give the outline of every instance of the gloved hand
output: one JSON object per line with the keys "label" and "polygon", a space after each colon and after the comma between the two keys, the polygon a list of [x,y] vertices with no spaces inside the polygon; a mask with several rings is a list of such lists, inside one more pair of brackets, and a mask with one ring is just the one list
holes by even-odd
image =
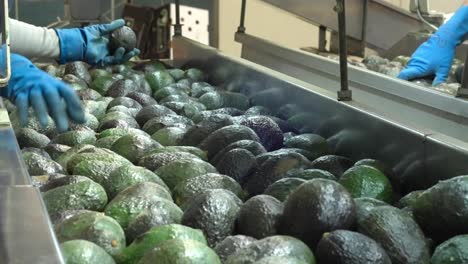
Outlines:
{"label": "gloved hand", "polygon": [[92,65],[97,65],[102,66],[112,64],[120,64],[141,53],[137,48],[125,54],[125,50],[122,46],[116,50],[114,54],[110,54],[108,46],[109,41],[108,36],[112,31],[124,26],[125,23],[123,19],[119,19],[107,24],[93,25],[82,28],[60,29],[56,29],[60,45],[60,63],[64,63],[76,61],[84,61]]}
{"label": "gloved hand", "polygon": [[20,123],[24,126],[28,124],[28,110],[30,105],[32,106],[39,122],[43,126],[47,126],[49,113],[55,122],[58,132],[67,131],[69,118],[77,123],[85,123],[85,116],[80,101],[74,90],[63,82],[56,79],[39,69],[23,56],[15,54],[11,54],[11,77],[7,87],[0,90],[2,96],[6,97],[18,107]]}
{"label": "gloved hand", "polygon": [[439,84],[445,82],[448,76],[454,59],[456,47],[462,42],[463,38],[468,32],[468,6],[464,6],[458,10],[449,21],[442,26],[424,43],[414,52],[407,66],[398,76],[399,79],[410,80],[435,74],[435,78],[433,82],[434,86]]}

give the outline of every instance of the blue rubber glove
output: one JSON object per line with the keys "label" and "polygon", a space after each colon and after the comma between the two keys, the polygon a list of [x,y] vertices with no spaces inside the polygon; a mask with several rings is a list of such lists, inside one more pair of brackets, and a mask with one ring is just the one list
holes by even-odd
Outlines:
{"label": "blue rubber glove", "polygon": [[60,45],[60,58],[59,62],[63,64],[68,62],[79,61],[84,61],[89,64],[103,66],[113,64],[121,64],[138,55],[140,51],[136,49],[126,53],[123,47],[119,48],[111,55],[108,46],[109,41],[108,36],[111,32],[125,25],[124,19],[119,19],[107,24],[102,24],[84,27],[85,28],[56,29]]}
{"label": "blue rubber glove", "polygon": [[468,6],[464,6],[458,10],[450,20],[445,24],[414,52],[407,66],[397,77],[401,79],[408,80],[429,76],[435,74],[435,78],[433,82],[434,86],[439,84],[445,82],[448,76],[454,59],[456,47],[461,43],[464,37],[468,32]]}
{"label": "blue rubber glove", "polygon": [[39,122],[44,127],[48,125],[48,118],[49,114],[55,122],[57,130],[61,132],[68,130],[69,122],[69,118],[77,123],[85,123],[85,116],[80,101],[74,90],[69,86],[63,82],[54,78],[36,67],[26,58],[20,55],[15,54],[11,54],[11,77],[7,87],[0,90],[0,94],[7,98],[17,106],[20,122],[22,126],[26,126],[28,122],[28,113],[29,106],[32,106]]}

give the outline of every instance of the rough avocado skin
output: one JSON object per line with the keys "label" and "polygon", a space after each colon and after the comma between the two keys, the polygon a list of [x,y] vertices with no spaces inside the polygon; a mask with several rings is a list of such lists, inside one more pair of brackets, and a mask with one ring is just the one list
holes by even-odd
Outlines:
{"label": "rough avocado skin", "polygon": [[327,179],[336,181],[337,180],[335,176],[329,172],[327,171],[316,169],[307,169],[305,170],[292,170],[287,173],[288,177],[304,179],[305,180],[310,180],[318,178]]}
{"label": "rough avocado skin", "polygon": [[330,233],[326,233],[317,245],[316,253],[317,261],[320,263],[335,264],[340,264],[344,263],[349,264],[390,264],[392,263],[385,251],[381,248],[377,242],[359,233],[345,230],[337,230]]}
{"label": "rough avocado skin", "polygon": [[97,245],[91,242],[84,240],[72,240],[60,244],[62,255],[66,264],[90,264],[94,263],[105,264],[115,264],[115,262],[111,256],[103,249]]}
{"label": "rough avocado skin", "polygon": [[22,148],[32,147],[37,148],[43,148],[49,144],[50,140],[48,137],[37,132],[33,129],[29,128],[22,128],[18,130],[17,130],[15,134],[16,134],[16,138],[21,149]]}
{"label": "rough avocado skin", "polygon": [[284,178],[286,174],[289,170],[294,169],[305,168],[309,166],[309,161],[303,156],[299,154],[295,153],[291,153],[287,155],[274,156],[268,159],[260,165],[258,167],[255,173],[250,176],[245,185],[246,190],[250,195],[254,195],[263,193],[268,186],[280,179]]}
{"label": "rough avocado skin", "polygon": [[241,184],[245,183],[248,175],[254,171],[257,166],[257,163],[254,155],[250,151],[243,149],[232,149],[224,154],[217,164],[216,168],[219,173],[228,175],[234,179]]}
{"label": "rough avocado skin", "polygon": [[279,149],[283,146],[283,133],[279,126],[271,119],[265,116],[250,116],[252,117],[247,117],[242,120],[240,124],[248,127],[255,131],[259,137],[262,144],[266,150],[271,151]]}
{"label": "rough avocado skin", "polygon": [[224,155],[226,153],[231,150],[236,149],[244,149],[248,151],[254,155],[255,156],[266,153],[267,152],[265,148],[264,148],[262,144],[256,141],[248,140],[241,140],[230,144],[217,153],[210,161],[210,163],[216,166],[219,162],[219,161]]}
{"label": "rough avocado skin", "polygon": [[468,263],[468,235],[460,235],[452,238],[444,242],[437,247],[431,259],[431,264],[439,264],[462,263]]}
{"label": "rough avocado skin", "polygon": [[91,75],[90,75],[84,62],[78,61],[74,62],[68,63],[65,66],[65,75],[67,74],[71,74],[81,79],[86,82],[87,86],[88,85],[90,84],[92,80]]}
{"label": "rough avocado skin", "polygon": [[251,198],[243,204],[239,213],[237,221],[237,231],[242,234],[260,239],[270,236],[276,235],[278,230],[283,212],[283,204],[274,197],[267,195],[259,195]]}
{"label": "rough avocado skin", "polygon": [[428,236],[437,241],[441,242],[453,236],[460,234],[468,233],[468,225],[466,225],[466,219],[468,219],[468,176],[460,176],[447,180],[441,181],[421,194],[411,206],[415,219]]}
{"label": "rough avocado skin", "polygon": [[208,263],[213,264],[222,264],[219,258],[213,250],[204,244],[194,240],[172,239],[148,252],[137,264],[154,264],[156,259],[158,263],[165,264],[204,264]]}
{"label": "rough avocado skin", "polygon": [[110,44],[109,42],[111,52],[115,52],[116,48],[123,47],[127,53],[128,52],[129,52],[136,48],[137,42],[135,33],[130,27],[124,26],[112,32],[110,36]]}
{"label": "rough avocado skin", "polygon": [[127,135],[120,138],[112,145],[111,150],[122,156],[127,159],[133,163],[137,163],[140,159],[142,157],[147,153],[152,150],[158,148],[162,148],[162,145],[156,141],[148,137],[140,135]]}
{"label": "rough avocado skin", "polygon": [[206,240],[202,232],[199,230],[177,224],[166,225],[152,228],[147,232],[143,234],[135,240],[116,257],[117,262],[120,264],[126,264],[137,263],[147,252],[156,247],[159,246],[172,239],[188,239],[196,241],[206,245]]}
{"label": "rough avocado skin", "polygon": [[416,190],[418,191],[413,191],[409,193],[400,199],[395,205],[395,206],[399,208],[410,207],[416,202],[418,198],[424,191],[422,190]]}
{"label": "rough avocado skin", "polygon": [[333,155],[326,155],[328,156],[323,156],[314,160],[311,164],[312,168],[319,169],[331,172],[336,178],[340,178],[343,173],[344,172],[348,169],[353,166],[353,162],[349,159],[345,157]]}
{"label": "rough avocado skin", "polygon": [[149,154],[141,158],[138,164],[138,165],[146,168],[152,171],[155,171],[160,168],[177,160],[186,159],[197,159],[199,158],[195,155],[187,152],[166,152],[162,153],[159,153]]}
{"label": "rough avocado skin", "polygon": [[103,187],[91,180],[89,180],[58,187],[48,191],[43,194],[43,199],[49,213],[52,214],[65,210],[70,210],[85,209],[97,211],[102,211],[108,201],[106,193]]}
{"label": "rough avocado skin", "polygon": [[73,172],[74,175],[83,175],[87,177],[96,182],[102,186],[108,191],[105,185],[109,179],[109,177],[113,170],[117,169],[120,165],[119,163],[105,162],[97,160],[86,160],[77,164],[74,169]]}
{"label": "rough avocado skin", "polygon": [[307,264],[307,263],[299,259],[292,257],[279,257],[274,256],[270,257],[266,257],[254,262],[253,264],[275,264],[279,263],[284,264]]}
{"label": "rough avocado skin", "polygon": [[234,236],[229,236],[225,238],[225,239],[218,243],[214,249],[215,251],[218,255],[223,263],[225,263],[225,262],[229,256],[235,254],[237,251],[242,249],[246,247],[256,240],[254,238],[242,235],[236,235]]}
{"label": "rough avocado skin", "polygon": [[181,142],[182,145],[196,146],[213,132],[221,128],[226,126],[233,125],[232,117],[228,115],[222,114],[216,114],[208,117],[190,128],[189,129],[184,136]]}
{"label": "rough avocado skin", "polygon": [[197,159],[183,159],[174,161],[157,169],[155,172],[166,184],[171,190],[175,188],[175,186],[185,180],[209,173],[217,173],[217,170],[209,163],[196,158]]}
{"label": "rough avocado skin", "polygon": [[142,128],[144,126],[146,122],[155,117],[167,115],[171,114],[173,115],[176,113],[164,106],[155,104],[156,105],[149,105],[142,108],[136,116],[135,118],[138,123]]}
{"label": "rough avocado skin", "polygon": [[296,258],[308,264],[315,264],[315,258],[311,250],[301,240],[288,236],[276,235],[253,242],[246,247],[237,251],[237,252],[228,257],[225,264],[250,264],[267,257],[291,257]]}
{"label": "rough avocado skin", "polygon": [[29,173],[31,176],[48,175],[58,173],[64,173],[64,170],[60,164],[39,154],[31,152],[24,152],[22,156],[23,156],[24,161]]}
{"label": "rough avocado skin", "polygon": [[326,140],[322,137],[318,135],[314,134],[302,134],[293,137],[285,142],[285,146],[288,148],[298,148],[303,149],[311,153],[309,159],[313,160],[322,156],[326,155],[330,153],[330,148],[328,145]]}
{"label": "rough avocado skin", "polygon": [[234,234],[235,222],[242,203],[234,194],[226,190],[218,189],[209,190],[195,197],[189,204],[183,215],[182,224],[188,226],[195,228],[200,229],[204,232],[210,246],[214,246],[228,236]]}
{"label": "rough avocado skin", "polygon": [[371,210],[367,217],[362,220],[358,221],[358,232],[363,234],[373,239],[382,246],[389,256],[393,264],[426,264],[430,263],[430,255],[424,235],[418,225],[409,214],[397,208],[389,206],[379,206]]}
{"label": "rough avocado skin", "polygon": [[228,176],[215,173],[210,173],[188,179],[180,183],[174,188],[173,192],[173,196],[175,201],[179,206],[183,207],[194,197],[206,190],[213,189],[225,189],[230,191],[234,194],[241,199],[244,199],[245,194],[241,187],[235,180]]}
{"label": "rough avocado skin", "polygon": [[357,222],[361,221],[366,217],[367,217],[372,209],[379,206],[388,206],[389,204],[377,199],[367,197],[363,197],[361,198],[356,198],[354,199],[356,206],[356,218]]}
{"label": "rough avocado skin", "polygon": [[286,201],[287,197],[296,189],[302,184],[306,182],[306,180],[298,178],[284,178],[277,181],[272,184],[265,190],[264,194],[269,195],[276,198],[277,199],[282,202]]}
{"label": "rough avocado skin", "polygon": [[106,252],[112,256],[120,253],[124,249],[126,245],[124,232],[118,223],[113,219],[101,213],[95,212],[87,212],[85,213],[79,214],[72,217],[55,226],[55,232],[59,241],[62,242],[78,239],[84,239],[92,242],[103,248]]}
{"label": "rough avocado skin", "polygon": [[69,176],[58,177],[60,178],[55,178],[49,177],[49,180],[43,184],[40,188],[40,192],[45,192],[49,190],[51,190],[58,187],[67,185],[81,182],[90,180],[89,179],[88,177],[87,177],[75,175],[67,175]]}
{"label": "rough avocado skin", "polygon": [[240,140],[251,140],[259,142],[259,138],[253,130],[245,126],[239,125],[231,125],[219,129],[212,133],[199,144],[198,147],[203,150],[207,151],[208,158],[210,159],[215,156],[218,152],[230,144]]}
{"label": "rough avocado skin", "polygon": [[355,220],[355,206],[354,201],[349,193],[340,185],[333,181],[322,179],[314,179],[303,184],[290,195],[285,204],[283,216],[280,228],[280,234],[290,235],[299,238],[312,248],[314,248],[324,233],[340,229],[347,229],[351,227]]}

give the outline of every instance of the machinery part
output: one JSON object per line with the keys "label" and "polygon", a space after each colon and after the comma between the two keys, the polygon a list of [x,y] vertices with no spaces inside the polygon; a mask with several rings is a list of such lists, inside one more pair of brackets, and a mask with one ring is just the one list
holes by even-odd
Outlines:
{"label": "machinery part", "polygon": [[182,36],[182,25],[180,23],[180,2],[179,0],[175,0],[176,24],[175,22],[174,29],[174,36]]}
{"label": "machinery part", "polygon": [[10,57],[10,45],[9,28],[9,24],[8,19],[9,21],[8,6],[8,0],[2,0],[0,8],[0,12],[2,12],[2,20],[0,21],[1,25],[1,35],[0,58],[0,88],[7,85],[11,74]]}
{"label": "machinery part", "polygon": [[424,18],[422,14],[429,15],[429,4],[427,0],[422,1],[420,0],[412,0],[410,3],[410,9],[412,12],[416,12],[420,20],[435,31],[439,30],[437,29],[439,28],[430,23]]}
{"label": "machinery part", "polygon": [[337,4],[335,9],[338,14],[339,27],[340,55],[340,69],[341,89],[338,93],[338,101],[348,101],[352,100],[352,93],[349,89],[348,80],[348,72],[347,49],[346,36],[345,1],[343,0],[336,0]]}
{"label": "machinery part", "polygon": [[246,0],[242,0],[241,13],[240,19],[240,23],[237,32],[240,33],[245,33],[246,28],[245,27],[245,22],[246,4]]}
{"label": "machinery part", "polygon": [[[468,67],[464,67],[462,68],[461,83],[461,87],[458,89],[456,97],[468,97]],[[465,65],[468,65],[467,63],[468,61],[468,53],[467,53],[464,66]]]}

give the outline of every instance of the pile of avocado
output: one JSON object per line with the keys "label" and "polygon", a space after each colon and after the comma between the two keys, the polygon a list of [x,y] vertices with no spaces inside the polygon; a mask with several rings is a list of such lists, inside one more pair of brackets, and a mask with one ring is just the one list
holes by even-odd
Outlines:
{"label": "pile of avocado", "polygon": [[400,179],[388,165],[374,159],[352,160],[336,153],[329,139],[311,125],[315,117],[292,103],[272,108],[261,102],[274,101],[273,90],[255,91],[255,85],[250,83],[233,86],[212,86],[212,78],[197,68],[175,69],[156,61],[143,64],[130,63],[103,68],[92,68],[80,62],[59,66],[49,65],[43,68],[48,73],[69,83],[81,97],[88,121],[81,125],[72,124],[70,131],[58,135],[52,122],[43,128],[32,115],[27,127],[20,127],[14,105],[6,103],[26,165],[34,183],[41,191],[66,263],[99,264],[187,264],[336,264],[417,264],[468,263],[468,176],[461,176],[440,182],[425,190],[402,188]]}

